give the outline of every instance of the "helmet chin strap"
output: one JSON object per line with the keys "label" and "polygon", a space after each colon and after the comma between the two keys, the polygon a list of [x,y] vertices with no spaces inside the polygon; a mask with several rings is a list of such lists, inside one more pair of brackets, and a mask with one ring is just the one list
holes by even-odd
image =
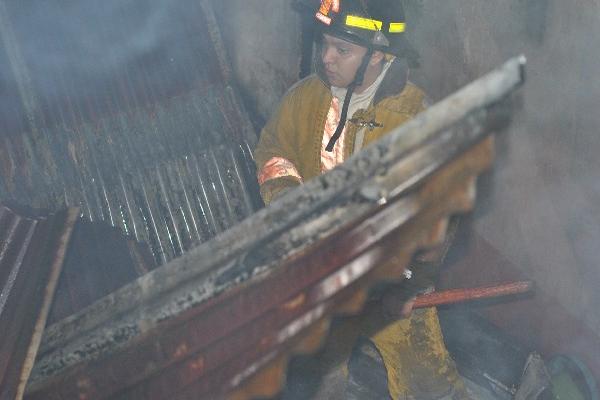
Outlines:
{"label": "helmet chin strap", "polygon": [[343,104],[339,123],[333,135],[325,148],[327,152],[332,152],[335,144],[341,135],[346,122],[349,105],[354,90],[363,83],[365,72],[367,68],[373,52],[373,48],[368,48],[367,53],[365,54],[352,82],[347,89]]}

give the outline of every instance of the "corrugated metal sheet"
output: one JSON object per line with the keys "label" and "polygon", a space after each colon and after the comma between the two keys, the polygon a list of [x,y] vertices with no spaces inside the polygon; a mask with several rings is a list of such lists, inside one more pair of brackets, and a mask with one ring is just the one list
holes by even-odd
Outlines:
{"label": "corrugated metal sheet", "polygon": [[46,218],[25,218],[0,203],[0,399],[10,399],[21,398],[28,377],[40,342],[42,333],[73,229],[78,217],[78,209],[71,209]]}
{"label": "corrugated metal sheet", "polygon": [[0,196],[32,206],[53,209],[66,206],[78,206],[90,221],[104,221],[119,228],[137,240],[149,243],[156,260],[160,264],[180,255],[194,245],[205,241],[247,216],[257,207],[256,194],[248,190],[254,182],[253,164],[248,142],[231,140],[241,122],[230,117],[236,109],[229,91],[214,91],[202,97],[196,94],[175,98],[150,110],[139,110],[130,114],[119,114],[75,127],[61,126],[43,130],[45,142],[35,142],[31,133],[4,138],[7,168],[0,175]]}
{"label": "corrugated metal sheet", "polygon": [[2,50],[7,56],[0,64],[0,78],[8,90],[2,97],[3,113],[0,124],[6,134],[0,140],[0,199],[8,199],[34,207],[55,210],[67,206],[78,206],[89,221],[104,221],[121,229],[136,240],[148,243],[156,262],[161,264],[178,256],[241,220],[261,206],[255,183],[251,147],[255,139],[249,120],[238,99],[229,72],[217,26],[208,0],[185,0],[180,2],[128,0],[102,3],[87,0],[69,5],[56,0],[41,4],[0,2]]}

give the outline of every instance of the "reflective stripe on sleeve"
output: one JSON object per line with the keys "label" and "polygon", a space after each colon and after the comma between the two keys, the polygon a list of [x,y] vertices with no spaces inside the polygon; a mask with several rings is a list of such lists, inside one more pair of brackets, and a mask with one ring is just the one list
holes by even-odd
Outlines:
{"label": "reflective stripe on sleeve", "polygon": [[302,184],[303,180],[294,164],[290,160],[280,157],[273,157],[266,162],[259,172],[258,177],[258,182],[260,186],[266,181],[282,177],[289,176],[293,177],[298,179]]}
{"label": "reflective stripe on sleeve", "polygon": [[326,119],[322,141],[321,154],[321,172],[323,173],[332,169],[336,166],[344,162],[344,155],[343,153],[346,129],[345,125],[340,136],[335,144],[332,152],[327,152],[326,147],[333,136],[340,120],[340,113],[339,100],[334,96]]}

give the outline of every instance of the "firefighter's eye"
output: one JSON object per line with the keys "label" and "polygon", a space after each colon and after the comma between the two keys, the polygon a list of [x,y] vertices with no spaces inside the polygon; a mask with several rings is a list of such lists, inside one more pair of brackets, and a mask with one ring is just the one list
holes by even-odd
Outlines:
{"label": "firefighter's eye", "polygon": [[337,49],[339,54],[342,55],[346,55],[350,53],[350,49],[342,47],[338,47]]}

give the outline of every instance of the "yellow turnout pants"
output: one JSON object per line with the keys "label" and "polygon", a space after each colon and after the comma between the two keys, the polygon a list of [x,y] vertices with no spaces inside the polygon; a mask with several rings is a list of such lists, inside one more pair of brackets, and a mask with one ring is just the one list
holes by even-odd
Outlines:
{"label": "yellow turnout pants", "polygon": [[437,399],[453,394],[453,399],[468,399],[463,382],[457,371],[454,363],[447,352],[440,327],[436,308],[413,311],[410,318],[395,321],[388,324],[369,336],[379,351],[383,358],[388,377],[388,386],[391,397],[395,400],[401,400],[415,398]]}

